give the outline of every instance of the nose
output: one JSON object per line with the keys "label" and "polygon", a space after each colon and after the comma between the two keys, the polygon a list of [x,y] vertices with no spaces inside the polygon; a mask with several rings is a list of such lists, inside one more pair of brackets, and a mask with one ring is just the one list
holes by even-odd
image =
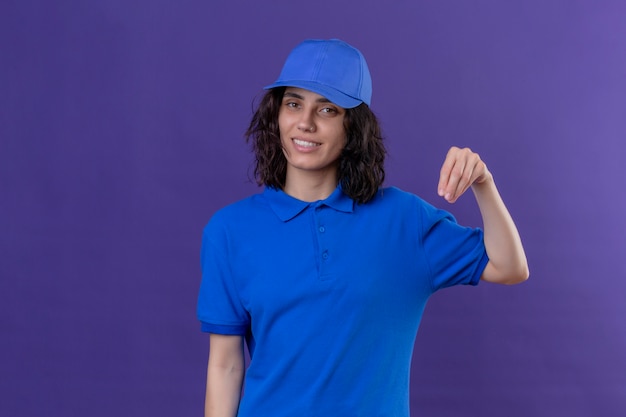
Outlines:
{"label": "nose", "polygon": [[304,132],[313,132],[317,129],[316,128],[314,120],[314,116],[311,112],[307,112],[305,111],[301,113],[301,117],[298,123],[298,129]]}

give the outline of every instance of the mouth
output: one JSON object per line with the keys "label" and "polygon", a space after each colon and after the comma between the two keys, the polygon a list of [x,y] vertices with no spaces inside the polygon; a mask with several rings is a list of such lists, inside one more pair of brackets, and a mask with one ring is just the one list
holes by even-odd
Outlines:
{"label": "mouth", "polygon": [[300,147],[307,148],[312,148],[317,147],[322,145],[319,143],[304,140],[300,139],[293,138],[292,141],[293,139],[294,144]]}

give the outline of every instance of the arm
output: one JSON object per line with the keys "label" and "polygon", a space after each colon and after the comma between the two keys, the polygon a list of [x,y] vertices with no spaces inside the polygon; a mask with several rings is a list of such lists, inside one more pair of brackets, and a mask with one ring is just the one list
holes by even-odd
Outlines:
{"label": "arm", "polygon": [[484,281],[503,284],[513,284],[523,282],[528,278],[529,272],[526,258],[518,231],[497,189],[492,175],[478,155],[467,148],[462,150],[453,146],[448,153],[441,170],[438,191],[439,195],[445,198],[448,202],[453,203],[471,186],[480,209],[484,227],[484,239],[489,261],[481,277]]}
{"label": "arm", "polygon": [[205,407],[205,417],[236,417],[240,399],[244,370],[243,337],[214,334],[210,334],[210,349],[208,362]]}

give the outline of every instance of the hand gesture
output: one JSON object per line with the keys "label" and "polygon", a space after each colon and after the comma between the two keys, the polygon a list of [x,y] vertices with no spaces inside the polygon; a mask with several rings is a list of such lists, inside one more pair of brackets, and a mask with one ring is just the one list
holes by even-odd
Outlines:
{"label": "hand gesture", "polygon": [[469,187],[475,184],[481,184],[493,177],[478,154],[473,152],[468,148],[461,149],[457,147],[452,147],[448,152],[440,172],[440,177],[438,187],[438,194],[450,203],[454,203]]}

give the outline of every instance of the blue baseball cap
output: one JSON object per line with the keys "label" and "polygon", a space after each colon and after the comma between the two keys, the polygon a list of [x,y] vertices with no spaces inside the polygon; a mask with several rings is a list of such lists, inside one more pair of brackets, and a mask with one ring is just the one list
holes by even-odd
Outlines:
{"label": "blue baseball cap", "polygon": [[276,82],[263,88],[268,89],[279,87],[299,87],[320,94],[335,104],[344,108],[354,108],[364,102],[369,106],[371,102],[372,84],[370,73],[364,57],[359,50],[338,39],[324,40],[310,39],[304,41],[294,48],[289,55]]}

